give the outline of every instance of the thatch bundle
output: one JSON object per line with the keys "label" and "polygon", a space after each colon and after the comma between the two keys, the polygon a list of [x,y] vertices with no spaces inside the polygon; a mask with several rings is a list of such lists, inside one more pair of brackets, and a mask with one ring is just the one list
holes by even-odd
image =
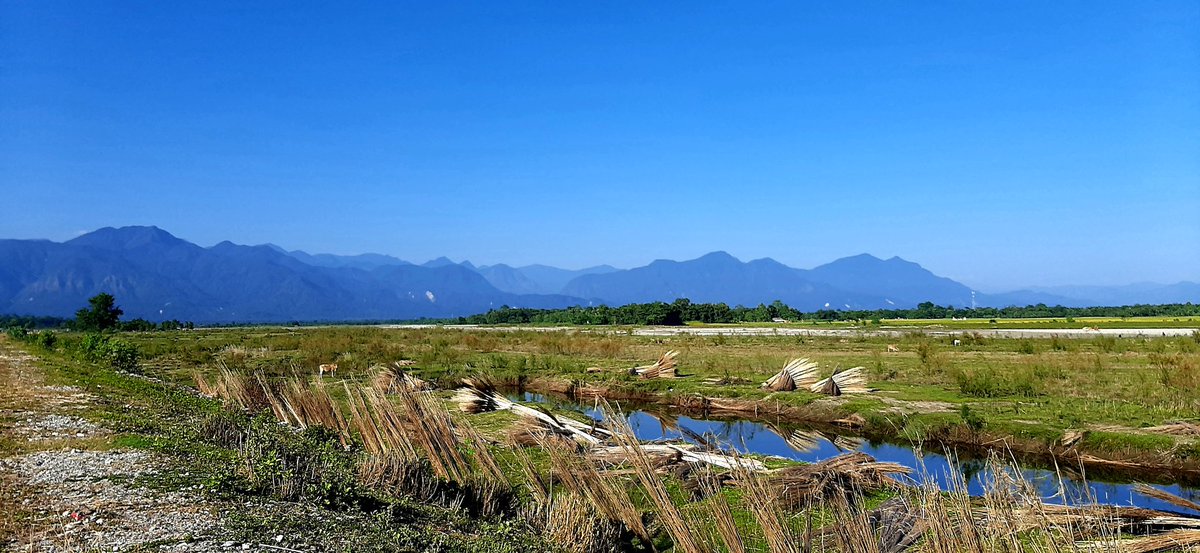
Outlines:
{"label": "thatch bundle", "polygon": [[775,392],[787,392],[811,386],[817,382],[817,363],[801,357],[790,361],[778,372],[761,386]]}
{"label": "thatch bundle", "polygon": [[805,388],[812,392],[827,395],[836,396],[846,393],[866,393],[872,391],[866,387],[863,367],[858,367],[837,371],[831,377],[821,380],[817,379],[818,364],[806,358],[797,358],[791,360],[777,373],[760,386],[775,391],[792,391]]}
{"label": "thatch bundle", "polygon": [[401,391],[411,392],[433,390],[432,384],[407,372],[404,368],[415,363],[407,360],[393,362],[386,365],[377,365],[371,368],[376,372],[371,384],[374,388],[386,394],[395,394]]}
{"label": "thatch bundle", "polygon": [[662,355],[657,362],[651,365],[633,367],[629,373],[646,379],[663,378],[675,378],[676,374],[676,357],[680,352],[671,350]]}
{"label": "thatch bundle", "polygon": [[835,372],[831,377],[822,380],[810,386],[810,390],[816,393],[833,396],[837,396],[847,393],[868,393],[872,390],[865,386],[864,368],[860,366]]}

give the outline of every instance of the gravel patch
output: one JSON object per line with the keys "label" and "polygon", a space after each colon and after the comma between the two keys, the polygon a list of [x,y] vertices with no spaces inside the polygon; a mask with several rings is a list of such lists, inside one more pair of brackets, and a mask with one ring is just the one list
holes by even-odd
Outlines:
{"label": "gravel patch", "polygon": [[11,415],[16,419],[12,424],[11,429],[14,435],[32,442],[68,439],[72,438],[79,439],[87,438],[109,433],[108,431],[94,424],[80,418],[71,416],[54,414],[40,414],[29,412],[15,412]]}
{"label": "gravel patch", "polygon": [[151,455],[141,452],[60,450],[37,452],[0,461],[0,471],[9,472],[20,478],[27,487],[19,502],[37,518],[47,522],[48,529],[24,540],[20,547],[30,551],[61,551],[83,549],[118,551],[149,543],[166,542],[167,550],[192,551],[218,551],[221,544],[212,541],[182,543],[212,535],[218,529],[218,520],[198,494],[185,491],[160,492],[131,484],[134,478],[156,473],[156,461]]}

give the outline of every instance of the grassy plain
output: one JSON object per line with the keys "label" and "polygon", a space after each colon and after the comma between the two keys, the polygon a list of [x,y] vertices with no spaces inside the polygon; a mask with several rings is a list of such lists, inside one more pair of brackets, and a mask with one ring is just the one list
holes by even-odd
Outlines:
{"label": "grassy plain", "polygon": [[[369,327],[282,328],[263,327],[131,335],[149,366],[181,382],[190,381],[195,370],[211,374],[223,367],[275,375],[313,375],[319,363],[339,363],[338,379],[368,379],[371,365],[404,359],[415,361],[414,374],[453,388],[461,378],[481,375],[542,391],[584,390],[616,399],[635,398],[685,405],[697,397],[745,402],[783,418],[829,422],[855,413],[866,419],[864,434],[915,440],[981,444],[1003,439],[1031,450],[1053,450],[1067,431],[1084,432],[1073,450],[1111,460],[1133,461],[1163,467],[1200,467],[1200,449],[1194,436],[1163,433],[1155,428],[1172,422],[1197,422],[1200,411],[1200,336],[1161,338],[1121,338],[1113,337],[1022,339],[987,338],[967,330],[952,336],[932,337],[916,331],[898,337],[696,336],[633,336],[629,329],[587,328],[566,331],[426,329],[388,329]],[[817,360],[827,374],[838,368],[865,366],[874,394],[828,398],[804,392],[772,393],[758,386],[794,356]],[[679,351],[681,379],[641,380],[622,369],[649,363],[671,348]],[[890,343],[900,352],[887,352]]]}
{"label": "grassy plain", "polygon": [[[236,513],[225,521],[225,531],[236,537],[287,534],[296,546],[346,550],[418,550],[430,543],[437,550],[542,550],[554,544],[572,550],[639,542],[628,535],[641,523],[659,551],[809,551],[798,539],[820,540],[811,550],[878,551],[883,531],[872,518],[915,504],[922,514],[924,551],[996,550],[1044,551],[1081,538],[1070,530],[1043,531],[1055,515],[1001,502],[984,508],[1006,514],[1002,524],[972,522],[971,513],[982,505],[963,496],[922,489],[912,497],[847,490],[830,495],[810,495],[804,503],[788,506],[753,477],[731,476],[743,484],[715,493],[698,492],[686,483],[705,481],[685,474],[659,477],[647,470],[619,471],[571,485],[564,479],[573,472],[592,473],[570,455],[555,455],[551,449],[510,447],[505,440],[512,414],[454,415],[456,441],[465,454],[466,473],[481,472],[491,458],[502,475],[491,479],[430,477],[430,462],[395,466],[370,464],[380,460],[353,439],[342,448],[337,435],[314,423],[301,433],[280,426],[268,412],[244,413],[190,393],[196,373],[213,380],[220,374],[261,375],[272,381],[368,383],[376,364],[408,359],[413,373],[446,389],[477,375],[536,389],[591,390],[602,395],[684,404],[703,397],[778,413],[775,417],[830,421],[858,414],[865,423],[862,433],[905,439],[983,444],[1001,438],[1050,448],[1070,429],[1088,430],[1076,448],[1110,458],[1191,468],[1197,457],[1195,439],[1151,430],[1171,421],[1197,421],[1200,345],[1195,338],[990,339],[971,334],[934,338],[916,332],[899,337],[633,336],[630,329],[584,328],[568,331],[425,329],[357,327],[296,328],[264,327],[122,334],[141,351],[143,378],[72,360],[60,346],[79,337],[63,336],[58,351],[39,351],[48,381],[94,391],[104,399],[86,418],[116,431],[107,447],[146,449],[183,460],[179,470],[163,474],[159,486],[201,486],[217,500],[241,503],[251,497],[277,500],[271,508]],[[865,366],[876,393],[832,398],[802,392],[770,393],[757,386],[794,356],[815,359],[827,374],[837,367]],[[628,367],[650,363],[669,348],[680,351],[680,379],[644,380],[628,374]],[[556,500],[537,500],[528,469],[555,473]],[[305,397],[330,392],[339,405],[346,400],[343,386],[310,388]],[[317,364],[338,362],[337,376],[317,377]],[[615,496],[618,509],[605,514],[603,495]],[[9,442],[6,454],[21,454],[25,445]]]}

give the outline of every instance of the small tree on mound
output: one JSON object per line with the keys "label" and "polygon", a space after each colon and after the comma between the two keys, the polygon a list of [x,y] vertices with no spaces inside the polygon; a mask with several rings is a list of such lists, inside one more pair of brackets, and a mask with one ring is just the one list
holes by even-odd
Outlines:
{"label": "small tree on mound", "polygon": [[115,298],[111,294],[101,293],[89,299],[89,307],[77,310],[75,325],[78,330],[87,331],[103,331],[118,328],[119,320],[124,311],[115,305]]}

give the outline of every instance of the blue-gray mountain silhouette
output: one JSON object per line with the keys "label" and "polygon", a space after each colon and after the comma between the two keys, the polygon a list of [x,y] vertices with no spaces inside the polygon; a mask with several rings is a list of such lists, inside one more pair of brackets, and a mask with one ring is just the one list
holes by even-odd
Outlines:
{"label": "blue-gray mountain silhouette", "polygon": [[[128,317],[191,320],[198,322],[284,322],[294,320],[403,320],[465,316],[503,306],[552,308],[603,303],[611,305],[678,299],[750,306],[780,300],[801,310],[909,308],[927,300],[942,305],[969,306],[972,298],[968,286],[936,275],[913,262],[894,257],[886,260],[866,254],[840,259],[810,270],[791,268],[769,258],[743,262],[722,251],[686,261],[657,260],[646,266],[624,270],[601,266],[574,271],[537,264],[516,268],[503,264],[477,267],[468,262],[456,263],[444,257],[419,265],[379,254],[344,256],[288,251],[273,245],[247,246],[224,242],[206,249],[155,227],[104,228],[62,243],[43,240],[0,240],[0,313],[70,316],[100,291],[114,294]],[[1200,302],[1200,286],[1192,281],[1169,285],[1139,284],[1120,287],[1058,287],[974,296],[978,306],[1028,305],[1038,303],[1080,306],[1144,303]]]}

